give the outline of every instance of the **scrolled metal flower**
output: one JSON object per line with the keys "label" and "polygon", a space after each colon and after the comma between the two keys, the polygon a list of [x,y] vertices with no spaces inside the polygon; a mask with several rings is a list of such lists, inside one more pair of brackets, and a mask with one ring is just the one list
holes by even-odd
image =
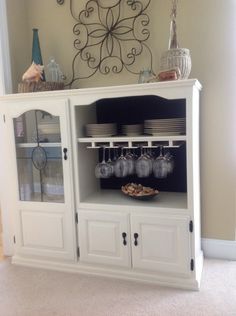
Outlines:
{"label": "scrolled metal flower", "polygon": [[57,0],[57,3],[60,5],[64,4],[64,0]]}
{"label": "scrolled metal flower", "polygon": [[[136,59],[145,54],[145,61],[149,56],[149,69],[152,69],[152,53],[146,42],[150,36],[150,32],[147,28],[149,24],[149,17],[145,11],[152,0],[118,0],[109,5],[105,2],[101,0],[89,0],[86,4],[84,9],[78,14],[74,13],[73,0],[70,0],[70,9],[72,16],[76,21],[73,30],[75,36],[74,47],[77,51],[72,62],[72,78],[68,85],[72,85],[76,80],[89,78],[97,72],[103,74],[107,74],[111,73],[118,74],[124,69],[134,74],[139,74],[140,68],[140,63],[138,69],[134,71]],[[85,76],[78,72],[80,60],[87,68]]]}

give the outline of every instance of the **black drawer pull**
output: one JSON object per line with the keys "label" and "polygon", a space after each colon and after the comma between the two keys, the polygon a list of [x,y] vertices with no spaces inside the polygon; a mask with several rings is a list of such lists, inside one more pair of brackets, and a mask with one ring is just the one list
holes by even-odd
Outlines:
{"label": "black drawer pull", "polygon": [[137,240],[139,235],[137,234],[139,233],[134,233],[134,245],[137,246],[138,244],[138,240]]}
{"label": "black drawer pull", "polygon": [[122,233],[123,241],[123,245],[126,246],[127,244],[126,238],[127,234],[124,232]]}
{"label": "black drawer pull", "polygon": [[64,158],[64,160],[67,160],[67,153],[68,149],[67,148],[63,148]]}

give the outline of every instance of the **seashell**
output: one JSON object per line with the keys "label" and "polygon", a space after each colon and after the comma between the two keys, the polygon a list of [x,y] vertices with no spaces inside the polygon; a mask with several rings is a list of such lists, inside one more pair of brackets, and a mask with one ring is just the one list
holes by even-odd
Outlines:
{"label": "seashell", "polygon": [[44,66],[37,64],[34,63],[34,61],[31,65],[24,74],[23,73],[22,80],[25,82],[38,82],[43,79],[43,72]]}

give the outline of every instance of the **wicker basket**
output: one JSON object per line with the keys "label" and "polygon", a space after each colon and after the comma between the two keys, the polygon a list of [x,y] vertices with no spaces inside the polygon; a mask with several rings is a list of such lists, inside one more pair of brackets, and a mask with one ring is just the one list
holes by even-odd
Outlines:
{"label": "wicker basket", "polygon": [[18,93],[22,93],[35,92],[44,91],[59,90],[63,90],[64,88],[64,83],[62,82],[46,82],[42,81],[40,82],[23,82],[18,84]]}
{"label": "wicker basket", "polygon": [[189,49],[183,48],[178,48],[176,49],[170,49],[162,54],[161,59],[161,70],[166,70],[174,68],[174,67],[178,67],[180,70],[180,79],[186,79],[188,78],[191,71],[191,59]]}

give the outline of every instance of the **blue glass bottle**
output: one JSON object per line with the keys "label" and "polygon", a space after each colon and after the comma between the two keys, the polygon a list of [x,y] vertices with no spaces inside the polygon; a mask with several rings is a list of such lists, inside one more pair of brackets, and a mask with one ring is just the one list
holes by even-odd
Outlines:
{"label": "blue glass bottle", "polygon": [[[33,31],[33,37],[32,54],[32,62],[34,62],[36,64],[43,65],[43,62],[41,52],[40,46],[38,33],[38,29],[34,28]],[[42,81],[45,81],[45,74],[43,70],[42,77]]]}

